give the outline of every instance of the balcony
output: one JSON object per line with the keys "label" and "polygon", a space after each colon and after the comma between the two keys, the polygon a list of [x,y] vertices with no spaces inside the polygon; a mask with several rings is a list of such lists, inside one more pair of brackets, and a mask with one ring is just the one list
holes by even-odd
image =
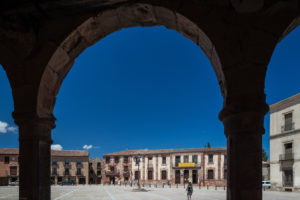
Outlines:
{"label": "balcony", "polygon": [[71,164],[69,163],[64,163],[64,167],[67,168],[71,168]]}
{"label": "balcony", "polygon": [[8,176],[17,176],[17,172],[15,171],[8,171],[7,175],[8,173]]}
{"label": "balcony", "polygon": [[294,154],[292,153],[285,153],[287,154],[283,154],[279,155],[279,161],[292,160],[294,160]]}
{"label": "balcony", "polygon": [[83,164],[81,163],[76,163],[76,167],[79,168],[83,168]]}
{"label": "balcony", "polygon": [[51,175],[56,176],[57,176],[57,172],[53,171],[52,171]]}
{"label": "balcony", "polygon": [[84,174],[80,171],[79,173],[77,170],[76,175],[78,176],[82,176]]}
{"label": "balcony", "polygon": [[173,163],[173,168],[201,168],[201,163],[195,163],[191,162],[183,163],[179,162],[177,163]]}
{"label": "balcony", "polygon": [[64,175],[66,176],[70,176],[70,172],[66,172],[65,170]]}
{"label": "balcony", "polygon": [[128,171],[123,171],[123,176],[129,176],[130,174],[130,172]]}
{"label": "balcony", "polygon": [[281,131],[282,133],[294,130],[295,129],[294,125],[294,121],[293,123],[286,124],[282,126],[281,127]]}

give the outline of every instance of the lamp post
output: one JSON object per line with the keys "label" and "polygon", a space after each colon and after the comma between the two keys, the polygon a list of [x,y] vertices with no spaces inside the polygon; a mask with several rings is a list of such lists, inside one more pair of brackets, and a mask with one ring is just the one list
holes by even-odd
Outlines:
{"label": "lamp post", "polygon": [[141,188],[140,183],[140,171],[139,166],[141,159],[142,158],[144,158],[139,154],[135,157],[135,161],[138,166],[138,184],[137,182],[138,190],[142,189]]}

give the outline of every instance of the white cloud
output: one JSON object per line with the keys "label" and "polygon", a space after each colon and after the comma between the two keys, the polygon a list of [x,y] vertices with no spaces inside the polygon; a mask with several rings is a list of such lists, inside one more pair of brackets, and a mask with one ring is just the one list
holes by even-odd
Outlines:
{"label": "white cloud", "polygon": [[0,121],[0,133],[6,133],[7,131],[8,124],[5,122]]}
{"label": "white cloud", "polygon": [[59,144],[55,144],[51,145],[51,150],[61,150],[64,148]]}
{"label": "white cloud", "polygon": [[84,144],[83,149],[88,150],[94,147],[92,146],[94,145],[85,145]]}
{"label": "white cloud", "polygon": [[9,124],[5,122],[1,121],[0,122],[0,133],[15,132],[13,133],[17,132],[17,127],[13,126],[9,126]]}
{"label": "white cloud", "polygon": [[11,132],[15,132],[13,133],[17,132],[18,128],[16,127],[8,127],[7,130]]}

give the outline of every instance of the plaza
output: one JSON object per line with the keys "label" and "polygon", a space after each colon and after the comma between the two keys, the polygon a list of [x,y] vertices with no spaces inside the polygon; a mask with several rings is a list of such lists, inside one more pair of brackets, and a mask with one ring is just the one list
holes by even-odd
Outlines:
{"label": "plaza", "polygon": [[[132,192],[133,187],[127,186],[116,186],[91,185],[87,186],[51,186],[51,200],[62,200],[66,199],[77,200],[88,200],[92,199],[99,200],[186,200],[186,195],[184,187],[166,187],[162,188],[161,185],[156,188],[152,186],[151,188],[148,186],[144,188],[147,189],[147,192]],[[222,187],[217,188],[211,187],[208,189],[203,187],[199,189],[198,187],[194,187],[194,193],[191,199],[198,200],[226,200],[226,190]],[[284,192],[263,191],[263,200],[295,200],[300,198],[300,193],[295,192],[291,193]],[[0,199],[10,200],[14,200],[18,199],[18,187],[10,186],[4,186],[0,188]]]}

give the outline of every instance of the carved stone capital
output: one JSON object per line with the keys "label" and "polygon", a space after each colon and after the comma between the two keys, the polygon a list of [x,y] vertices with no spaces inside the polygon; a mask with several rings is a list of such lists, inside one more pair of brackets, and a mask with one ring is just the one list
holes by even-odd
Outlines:
{"label": "carved stone capital", "polygon": [[220,113],[219,115],[219,119],[223,122],[224,126],[224,131],[226,136],[230,135],[239,134],[264,134],[265,131],[264,126],[264,117],[268,110],[268,106],[266,103],[255,109],[244,110],[240,110],[234,109],[231,107],[224,107]]}
{"label": "carved stone capital", "polygon": [[51,130],[56,127],[55,126],[55,117],[52,115],[46,118],[41,118],[36,115],[37,114],[31,113],[17,113],[15,112],[12,114],[15,120],[15,122],[19,127],[19,140],[22,141],[27,141],[25,140],[32,141],[43,141],[48,143],[52,143],[51,136]]}

